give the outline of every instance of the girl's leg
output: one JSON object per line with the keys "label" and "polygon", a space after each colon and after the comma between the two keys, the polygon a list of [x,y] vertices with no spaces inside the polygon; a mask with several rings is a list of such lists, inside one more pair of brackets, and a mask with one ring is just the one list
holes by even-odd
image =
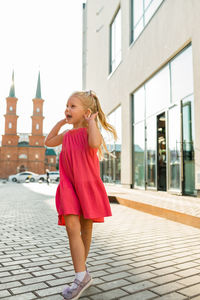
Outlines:
{"label": "girl's leg", "polygon": [[81,230],[81,226],[79,218],[79,216],[75,215],[68,215],[64,216],[65,220],[66,228],[69,240],[71,254],[74,267],[76,273],[78,272],[82,272],[86,270],[85,263],[85,248],[81,235],[80,236]]}
{"label": "girl's leg", "polygon": [[84,219],[84,218],[82,215],[80,219],[81,227],[81,235],[85,249],[85,263],[87,259],[87,258],[90,248],[92,236],[93,222],[92,220],[88,219]]}

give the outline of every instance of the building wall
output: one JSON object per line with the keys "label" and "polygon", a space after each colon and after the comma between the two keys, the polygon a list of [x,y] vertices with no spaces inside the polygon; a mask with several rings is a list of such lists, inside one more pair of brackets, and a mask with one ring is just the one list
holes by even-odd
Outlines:
{"label": "building wall", "polygon": [[[200,109],[200,90],[199,86],[200,78],[200,38],[200,21],[199,17],[200,5],[200,0],[165,0],[140,35],[137,40],[130,45],[130,1],[124,0],[113,0],[109,1],[88,0],[86,5],[87,25],[87,42],[86,71],[85,88],[95,90],[101,101],[103,109],[108,115],[111,112],[120,104],[122,105],[122,145],[121,168],[121,183],[126,186],[132,185],[132,155],[131,134],[132,130],[131,101],[131,94],[168,62],[173,57],[185,47],[188,43],[192,43],[193,56],[194,86],[195,136],[200,136],[200,125],[198,121],[198,117]],[[112,74],[109,74],[109,26],[119,6],[121,7],[122,19],[122,60],[120,64]],[[195,161],[196,189],[200,189],[200,150],[200,139],[195,138]]]}
{"label": "building wall", "polygon": [[54,171],[58,170],[56,168],[56,156],[54,155],[48,155],[47,157],[46,155],[45,164],[45,168],[48,169],[50,170],[48,171]]}
{"label": "building wall", "polygon": [[[16,147],[3,146],[2,148],[1,146],[0,167],[0,178],[7,178],[9,175],[14,174],[20,172],[20,167],[23,166],[25,170],[31,171],[40,174],[44,174],[45,172],[45,147],[24,147],[14,146]],[[20,158],[18,157],[23,154],[27,156],[27,158]]]}

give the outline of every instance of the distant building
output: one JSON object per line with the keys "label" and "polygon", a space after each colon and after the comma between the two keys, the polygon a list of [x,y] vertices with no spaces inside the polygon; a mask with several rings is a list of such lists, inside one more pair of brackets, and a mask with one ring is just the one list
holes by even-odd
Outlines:
{"label": "distant building", "polygon": [[6,114],[4,115],[5,119],[5,131],[3,135],[0,150],[0,178],[6,178],[10,175],[27,170],[40,174],[44,174],[47,169],[54,171],[56,168],[56,152],[52,149],[46,149],[44,142],[45,137],[43,134],[43,103],[44,101],[41,96],[41,91],[40,74],[39,72],[38,78],[36,94],[35,98],[33,100],[33,115],[31,116],[32,120],[32,129],[31,134],[21,133],[23,134],[17,133],[17,121],[18,117],[16,113],[17,105],[18,100],[15,95],[14,78],[14,73],[13,71],[12,82],[9,95],[6,99]]}
{"label": "distant building", "polygon": [[54,149],[48,148],[47,148],[45,152],[45,168],[49,170],[49,171],[53,171],[56,170],[56,165],[57,163],[56,158],[56,154]]}
{"label": "distant building", "polygon": [[199,118],[200,110],[200,21],[200,0],[183,1],[177,0],[101,0],[87,0],[83,7],[83,90],[91,89],[95,91],[99,97],[103,109],[111,122],[116,128],[120,140],[116,144],[121,144],[120,148],[115,147],[115,154],[119,153],[117,159],[110,157],[103,164],[104,176],[109,182],[120,183],[125,187],[139,189],[159,191],[187,195],[196,195],[200,197],[200,126]]}

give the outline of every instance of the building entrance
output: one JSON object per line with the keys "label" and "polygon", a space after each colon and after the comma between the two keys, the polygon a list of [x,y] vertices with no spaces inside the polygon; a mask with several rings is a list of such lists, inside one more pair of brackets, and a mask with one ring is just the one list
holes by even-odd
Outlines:
{"label": "building entrance", "polygon": [[165,113],[163,113],[157,116],[157,189],[162,191],[166,191],[166,118]]}

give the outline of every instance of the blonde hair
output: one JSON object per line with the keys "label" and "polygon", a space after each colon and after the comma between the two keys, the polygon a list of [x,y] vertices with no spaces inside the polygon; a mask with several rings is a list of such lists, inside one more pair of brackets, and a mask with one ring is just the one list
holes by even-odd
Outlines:
{"label": "blonde hair", "polygon": [[[90,109],[92,114],[98,112],[98,114],[95,120],[98,127],[100,131],[100,125],[107,131],[109,131],[113,136],[116,141],[117,139],[117,134],[115,129],[112,125],[107,122],[106,117],[101,107],[100,102],[94,91],[88,90],[90,91],[77,91],[72,94],[69,98],[73,97],[77,97],[81,102],[81,103],[85,109]],[[104,159],[104,154],[103,156],[104,151],[108,154],[112,156],[113,156],[108,150],[105,141],[103,137],[102,138],[102,144],[99,146],[98,151],[99,157],[101,160]]]}

